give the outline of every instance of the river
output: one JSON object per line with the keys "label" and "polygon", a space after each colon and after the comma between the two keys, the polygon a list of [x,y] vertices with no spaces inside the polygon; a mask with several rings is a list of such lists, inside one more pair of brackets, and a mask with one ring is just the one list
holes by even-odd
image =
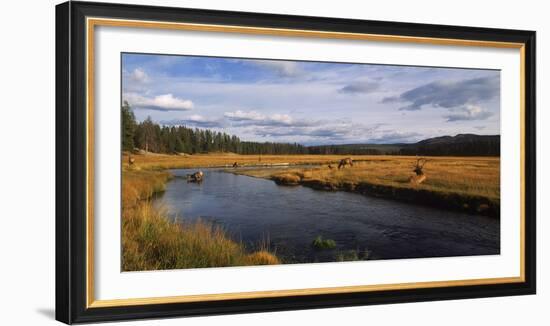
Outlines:
{"label": "river", "polygon": [[[205,176],[201,184],[189,183],[182,177],[197,170],[176,169],[171,172],[177,177],[167,184],[166,191],[155,199],[155,204],[166,206],[171,217],[180,221],[200,218],[222,226],[236,241],[241,241],[251,250],[257,249],[260,243],[269,243],[270,248],[286,263],[322,262],[352,259],[384,259],[484,255],[500,254],[500,225],[498,219],[487,217],[443,210],[341,191],[336,192],[322,191],[300,186],[293,187],[276,185],[273,181],[228,173],[218,169],[203,169]],[[318,236],[336,241],[335,249],[318,250],[312,246],[312,241]]]}

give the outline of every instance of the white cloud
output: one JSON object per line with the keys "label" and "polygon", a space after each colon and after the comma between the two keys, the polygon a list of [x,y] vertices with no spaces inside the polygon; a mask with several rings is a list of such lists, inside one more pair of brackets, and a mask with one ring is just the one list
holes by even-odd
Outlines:
{"label": "white cloud", "polygon": [[279,122],[285,124],[291,124],[293,123],[293,119],[287,114],[275,114],[270,116],[270,119],[275,122]]}
{"label": "white cloud", "polygon": [[239,110],[232,112],[225,112],[224,117],[240,125],[272,126],[308,126],[312,123],[304,120],[299,120],[293,119],[290,115],[286,114],[277,114],[267,115],[261,114],[255,111],[244,111]]}
{"label": "white cloud", "polygon": [[206,117],[205,119],[203,116],[196,114],[189,116],[189,120],[194,121],[206,121]]}
{"label": "white cloud", "polygon": [[141,109],[146,109],[166,111],[191,110],[194,106],[193,101],[179,98],[175,97],[171,94],[165,94],[152,97],[148,97],[135,93],[126,93],[123,97],[124,100],[128,101],[130,105],[134,108]]}
{"label": "white cloud", "polygon": [[247,120],[256,121],[260,121],[266,118],[266,116],[259,113],[255,111],[246,111],[236,110],[238,111],[230,112],[225,112],[223,115],[231,120],[237,120],[242,121]]}
{"label": "white cloud", "polygon": [[484,120],[492,116],[492,113],[478,106],[474,105],[467,105],[460,108],[454,110],[448,115],[444,116],[448,122],[459,121]]}
{"label": "white cloud", "polygon": [[165,120],[160,121],[160,124],[170,126],[192,126],[202,128],[218,128],[223,126],[223,121],[213,119],[209,119],[197,114],[189,116],[181,119]]}
{"label": "white cloud", "polygon": [[392,142],[396,141],[405,142],[415,141],[419,138],[420,134],[414,133],[398,132],[390,129],[380,129],[385,124],[368,124],[356,123],[349,121],[313,121],[307,126],[298,126],[290,125],[283,129],[279,126],[263,125],[256,125],[252,131],[257,136],[273,138],[283,142],[299,142],[308,145],[331,144],[368,143],[378,143],[386,141]]}
{"label": "white cloud", "polygon": [[149,81],[149,77],[145,71],[140,68],[135,68],[129,75],[129,76],[131,80],[136,82],[145,83]]}

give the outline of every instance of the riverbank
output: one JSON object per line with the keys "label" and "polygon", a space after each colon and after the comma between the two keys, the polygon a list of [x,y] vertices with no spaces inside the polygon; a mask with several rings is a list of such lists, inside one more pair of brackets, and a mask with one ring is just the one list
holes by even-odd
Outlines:
{"label": "riverbank", "polygon": [[409,178],[413,175],[412,168],[415,158],[411,157],[387,157],[383,159],[355,162],[353,167],[347,167],[340,170],[323,165],[314,167],[255,169],[226,169],[227,172],[272,180],[281,185],[301,185],[319,190],[338,191],[346,191],[429,206],[495,217],[500,217],[500,162],[498,158],[431,158],[425,167],[426,181],[421,184],[410,183]]}
{"label": "riverbank", "polygon": [[175,223],[170,221],[166,209],[152,205],[150,199],[157,193],[164,192],[166,183],[173,177],[167,172],[128,168],[123,168],[122,175],[122,269],[126,271],[135,271],[234,266],[280,264],[280,260],[266,248],[261,248],[256,252],[248,253],[244,245],[233,240],[222,228],[201,220],[185,223]]}
{"label": "riverbank", "polygon": [[[266,167],[327,164],[337,164],[345,156],[339,155],[240,155],[232,153],[220,153],[198,154],[189,155],[187,154],[169,155],[165,154],[147,153],[149,154],[132,154],[134,160],[133,169],[154,170],[179,169],[194,168],[225,168],[232,167],[236,162],[238,167]],[[412,158],[408,156],[361,155],[353,156],[354,161],[358,162],[365,161],[384,161],[402,158]],[[122,162],[124,168],[129,168],[129,153],[123,153]]]}
{"label": "riverbank", "polygon": [[[354,166],[339,170],[335,168],[343,156],[335,155],[239,155],[231,153],[218,153],[185,155],[150,154],[132,155],[134,162],[131,168],[135,170],[153,170],[160,171],[168,169],[189,168],[224,168],[233,173],[274,180],[277,183],[286,185],[299,184],[319,190],[342,190],[430,206],[496,217],[500,216],[500,159],[496,157],[428,157],[429,161],[425,167],[426,181],[418,186],[409,182],[416,158],[411,156],[367,155],[353,156]],[[129,169],[129,154],[123,153],[123,167]],[[237,168],[231,168],[236,162]],[[330,164],[334,169],[328,169]]]}

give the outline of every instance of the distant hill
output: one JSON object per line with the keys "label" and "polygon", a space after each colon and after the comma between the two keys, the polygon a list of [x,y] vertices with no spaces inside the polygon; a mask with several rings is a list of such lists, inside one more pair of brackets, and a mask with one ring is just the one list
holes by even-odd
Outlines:
{"label": "distant hill", "polygon": [[404,155],[449,155],[472,156],[500,156],[500,135],[486,135],[464,134],[459,134],[455,136],[445,136],[426,139],[416,143],[401,148],[400,153]]}
{"label": "distant hill", "polygon": [[500,156],[500,135],[492,135],[459,134],[455,136],[444,136],[426,139],[416,143],[408,144],[399,143],[393,144],[353,144],[333,145],[309,146],[307,151],[311,154],[361,155],[416,155],[439,156]]}

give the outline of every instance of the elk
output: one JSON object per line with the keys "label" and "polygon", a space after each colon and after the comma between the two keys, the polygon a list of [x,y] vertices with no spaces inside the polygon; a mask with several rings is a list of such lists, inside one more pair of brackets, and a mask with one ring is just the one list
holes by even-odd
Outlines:
{"label": "elk", "polygon": [[329,164],[328,167],[330,170],[334,169],[334,166],[331,164]]}
{"label": "elk", "polygon": [[130,155],[129,154],[128,160],[129,166],[131,166],[135,163],[135,159]]}
{"label": "elk", "polygon": [[350,158],[345,158],[339,161],[338,169],[344,168],[346,165],[350,165],[350,167],[353,167],[353,160]]}
{"label": "elk", "polygon": [[238,162],[234,162],[232,166],[234,168],[238,168],[239,166]]}
{"label": "elk", "polygon": [[428,160],[424,158],[417,158],[416,162],[413,166],[413,171],[415,175],[410,177],[410,182],[416,184],[420,184],[426,180],[426,176],[424,173],[423,168]]}
{"label": "elk", "polygon": [[190,182],[195,182],[199,183],[203,181],[203,177],[204,175],[202,171],[199,171],[192,174],[188,174],[187,177],[187,181]]}

